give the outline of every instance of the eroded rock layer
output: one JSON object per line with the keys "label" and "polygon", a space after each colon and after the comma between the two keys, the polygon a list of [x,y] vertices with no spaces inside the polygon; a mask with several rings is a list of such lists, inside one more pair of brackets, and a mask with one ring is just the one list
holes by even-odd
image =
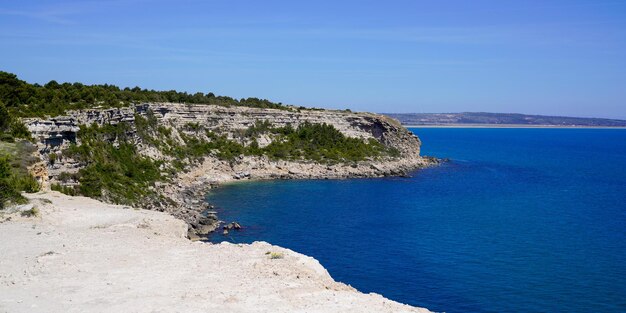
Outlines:
{"label": "eroded rock layer", "polygon": [[[356,162],[344,162],[322,163],[304,160],[281,160],[265,156],[241,155],[231,160],[223,160],[212,154],[191,163],[165,182],[155,184],[154,189],[169,201],[148,203],[143,207],[168,212],[188,222],[190,233],[203,235],[216,228],[217,217],[207,212],[202,198],[208,189],[220,183],[243,179],[281,179],[372,177],[396,175],[404,175],[409,171],[432,164],[437,160],[420,157],[420,139],[393,119],[381,115],[343,111],[291,109],[287,110],[164,103],[145,103],[131,107],[108,109],[92,109],[69,112],[65,115],[46,119],[25,119],[25,123],[37,142],[41,157],[48,165],[47,174],[49,183],[77,184],[76,181],[60,181],[58,177],[64,173],[77,173],[85,164],[68,157],[63,157],[63,150],[73,143],[80,145],[78,134],[81,125],[128,123],[132,126],[137,116],[154,116],[159,126],[169,129],[176,140],[182,142],[180,135],[201,137],[205,135],[184,130],[192,125],[246,144],[241,135],[258,121],[269,122],[273,127],[296,126],[306,122],[330,124],[346,136],[366,140],[373,138],[388,148],[397,151],[397,155],[372,158]],[[140,153],[153,159],[169,162],[175,161],[136,135],[136,128],[130,128],[128,136],[133,137]],[[275,139],[271,136],[261,136],[255,139],[261,147],[266,146]]]}

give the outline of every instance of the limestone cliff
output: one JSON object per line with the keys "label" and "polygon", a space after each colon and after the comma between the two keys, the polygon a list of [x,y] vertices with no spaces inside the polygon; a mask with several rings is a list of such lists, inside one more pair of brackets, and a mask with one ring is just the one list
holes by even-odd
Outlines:
{"label": "limestone cliff", "polygon": [[[80,145],[80,140],[77,135],[80,125],[127,123],[132,124],[138,116],[150,115],[156,118],[158,125],[168,129],[174,139],[181,141],[181,135],[192,136],[205,136],[187,129],[191,124],[246,144],[246,139],[242,138],[242,133],[259,121],[269,122],[276,127],[290,125],[294,127],[306,122],[330,124],[346,136],[367,140],[372,138],[399,153],[395,155],[348,163],[319,163],[301,160],[276,160],[263,155],[257,156],[241,155],[233,160],[223,160],[211,154],[196,162],[191,162],[166,182],[155,184],[154,188],[158,193],[171,200],[165,203],[146,205],[150,208],[169,212],[189,222],[191,233],[204,234],[215,227],[216,216],[206,214],[201,195],[212,185],[236,179],[271,179],[372,177],[404,174],[411,170],[431,164],[434,160],[420,156],[420,139],[391,118],[369,113],[355,113],[344,111],[291,109],[287,110],[164,103],[145,103],[126,108],[104,109],[92,109],[69,112],[65,115],[46,119],[35,118],[23,120],[38,143],[39,152],[43,160],[47,162],[50,183],[60,183],[59,176],[65,173],[75,173],[86,164],[63,155],[63,150],[73,143]],[[135,128],[131,128],[129,136],[135,136],[135,143],[143,155],[168,162],[175,161],[137,136]],[[255,139],[260,146],[268,145],[274,138],[262,135]],[[78,183],[70,180],[62,183],[69,185]]]}

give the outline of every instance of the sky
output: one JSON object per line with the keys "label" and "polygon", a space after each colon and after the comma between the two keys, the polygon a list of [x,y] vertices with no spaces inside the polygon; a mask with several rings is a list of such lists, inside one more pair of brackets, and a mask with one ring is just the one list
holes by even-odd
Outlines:
{"label": "sky", "polygon": [[420,1],[416,0],[274,1],[200,0],[156,1],[141,0],[61,1],[0,0],[0,70],[11,72],[31,83],[61,82],[106,83],[127,87],[212,93],[238,98],[257,97],[287,104],[379,112],[504,112],[626,119],[626,1],[592,0],[587,1],[569,0]]}

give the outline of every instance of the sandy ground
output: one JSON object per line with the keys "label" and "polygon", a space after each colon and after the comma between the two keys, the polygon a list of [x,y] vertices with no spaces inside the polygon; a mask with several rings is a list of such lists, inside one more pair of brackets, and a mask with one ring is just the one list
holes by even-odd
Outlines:
{"label": "sandy ground", "polygon": [[215,245],[185,240],[187,224],[163,213],[105,204],[88,198],[67,196],[54,192],[29,195],[31,201],[40,211],[39,217],[24,217],[17,212],[0,218],[0,312],[429,312],[424,309],[416,308],[394,302],[376,294],[363,294],[344,284],[335,282],[324,268],[314,259],[292,251],[262,242],[246,245],[223,244]]}

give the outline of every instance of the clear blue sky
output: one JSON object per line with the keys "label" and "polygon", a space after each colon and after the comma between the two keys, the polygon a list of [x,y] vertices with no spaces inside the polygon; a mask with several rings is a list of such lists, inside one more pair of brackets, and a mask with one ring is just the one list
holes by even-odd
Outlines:
{"label": "clear blue sky", "polygon": [[347,1],[198,1],[152,1],[130,0],[98,1],[20,1],[0,1],[0,70],[9,71],[30,82],[44,83],[50,80],[90,83],[110,83],[123,86],[210,92],[239,98],[253,96],[290,104],[382,112],[437,112],[486,111],[626,118],[626,1],[591,0],[587,1],[500,1],[434,1],[359,0]]}

